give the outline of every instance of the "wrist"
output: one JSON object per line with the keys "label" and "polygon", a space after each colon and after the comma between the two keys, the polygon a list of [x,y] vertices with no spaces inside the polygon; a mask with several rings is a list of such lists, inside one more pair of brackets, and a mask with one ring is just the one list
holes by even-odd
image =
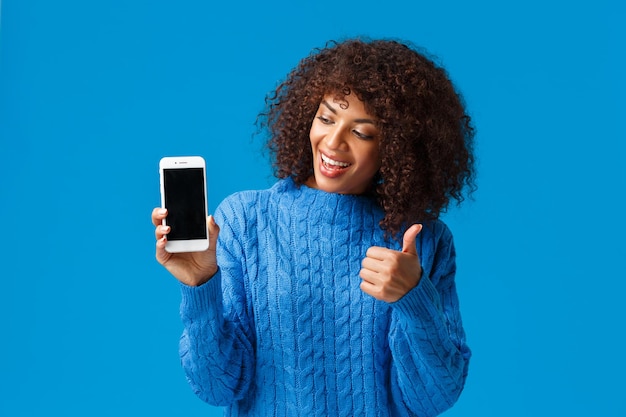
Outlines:
{"label": "wrist", "polygon": [[183,281],[186,285],[194,287],[197,287],[207,283],[209,281],[216,275],[217,271],[216,269],[214,272],[209,275],[199,277],[195,277],[191,279],[190,279],[186,282]]}

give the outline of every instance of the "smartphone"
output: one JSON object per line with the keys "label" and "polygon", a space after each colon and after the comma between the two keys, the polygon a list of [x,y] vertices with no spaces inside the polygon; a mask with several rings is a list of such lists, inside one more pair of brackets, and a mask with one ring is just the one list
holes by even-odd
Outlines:
{"label": "smartphone", "polygon": [[161,206],[168,210],[167,217],[163,220],[163,224],[170,226],[171,230],[167,237],[166,251],[172,253],[205,251],[209,246],[209,237],[207,227],[207,204],[206,169],[205,160],[198,156],[189,156],[187,157],[165,157],[161,159],[159,164],[161,199]]}

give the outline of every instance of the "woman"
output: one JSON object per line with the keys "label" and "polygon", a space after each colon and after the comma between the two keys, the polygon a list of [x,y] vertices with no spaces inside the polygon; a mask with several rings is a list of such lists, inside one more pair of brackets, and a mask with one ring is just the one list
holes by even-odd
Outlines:
{"label": "woman", "polygon": [[169,229],[160,224],[167,211],[155,208],[151,217],[156,228],[156,257],[182,284],[181,316],[185,327],[180,346],[182,362],[193,390],[206,402],[227,407],[227,416],[285,416],[434,416],[454,405],[464,386],[470,355],[461,321],[455,283],[455,252],[451,232],[437,217],[453,200],[462,201],[465,189],[473,187],[474,161],[472,152],[473,130],[461,99],[443,69],[414,49],[395,41],[354,39],[330,44],[303,59],[267,99],[267,108],[259,120],[270,133],[269,145],[278,182],[268,190],[237,193],[224,200],[209,219],[210,249],[201,253],[169,254],[164,249]]}

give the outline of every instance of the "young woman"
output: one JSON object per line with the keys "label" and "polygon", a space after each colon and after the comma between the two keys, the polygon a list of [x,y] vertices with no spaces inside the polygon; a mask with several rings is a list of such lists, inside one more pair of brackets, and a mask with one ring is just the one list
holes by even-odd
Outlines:
{"label": "young woman", "polygon": [[209,219],[210,250],[198,253],[169,254],[164,249],[169,229],[160,225],[167,212],[156,208],[151,216],[156,229],[156,257],[182,284],[181,316],[185,327],[179,350],[191,386],[204,401],[227,407],[227,416],[434,416],[454,405],[464,386],[470,355],[462,325],[455,283],[455,251],[450,230],[437,218],[452,200],[462,201],[465,190],[473,188],[474,160],[472,151],[473,129],[462,101],[445,72],[422,53],[397,41],[353,39],[330,44],[305,58],[267,99],[267,109],[258,119],[270,134],[269,144],[278,182],[269,190],[240,192],[225,199]]}

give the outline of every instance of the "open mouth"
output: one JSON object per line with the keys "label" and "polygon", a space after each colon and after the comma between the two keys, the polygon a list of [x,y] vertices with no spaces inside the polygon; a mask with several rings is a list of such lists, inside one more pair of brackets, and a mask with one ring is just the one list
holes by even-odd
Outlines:
{"label": "open mouth", "polygon": [[321,155],[322,163],[325,168],[329,170],[335,170],[337,171],[342,170],[348,168],[351,164],[346,162],[338,161],[332,159],[325,155],[326,154],[321,153]]}

